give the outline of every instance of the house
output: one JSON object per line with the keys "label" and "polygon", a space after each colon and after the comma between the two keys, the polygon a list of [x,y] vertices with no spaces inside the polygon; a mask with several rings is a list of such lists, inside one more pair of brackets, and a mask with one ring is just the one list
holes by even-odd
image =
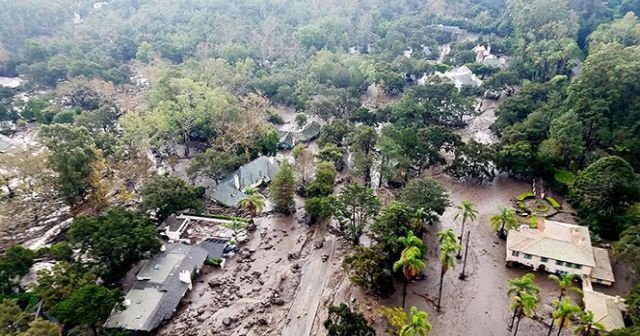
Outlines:
{"label": "house", "polygon": [[[446,72],[445,73],[437,72],[433,75],[451,80],[456,88],[459,90],[461,90],[463,86],[468,86],[477,87],[481,85],[482,81],[466,66],[462,66]],[[429,76],[425,74],[425,75],[418,80],[418,85],[426,85],[429,81]]]}
{"label": "house", "polygon": [[458,40],[465,34],[465,30],[464,30],[457,26],[448,26],[440,24],[433,26],[433,29],[440,31],[446,32],[451,34],[451,38],[454,42]]}
{"label": "house", "polygon": [[240,222],[249,223],[248,219],[223,216],[208,215],[206,216],[187,214],[180,214],[178,215],[172,214],[160,225],[159,230],[161,234],[167,237],[171,243],[183,240],[188,241],[191,237],[184,239],[185,233],[193,225],[197,225],[210,227],[212,224],[218,226],[219,230],[215,233],[221,239],[229,239],[232,235],[223,227],[226,225],[235,222]]}
{"label": "house", "polygon": [[539,220],[537,229],[523,228],[516,230],[510,230],[507,237],[506,252],[506,262],[511,263],[515,262],[539,270],[555,273],[568,273],[575,274],[586,280],[596,282],[601,284],[610,285],[615,281],[609,258],[606,250],[592,247],[588,227],[548,220]]}
{"label": "house", "polygon": [[625,328],[623,313],[626,309],[624,302],[624,300],[619,297],[615,297],[586,289],[583,292],[583,300],[585,308],[585,311],[590,311],[593,313],[594,321],[603,325],[606,331],[611,331],[616,329]]}
{"label": "house", "polygon": [[233,207],[237,206],[239,202],[248,196],[243,192],[250,187],[254,187],[270,182],[278,170],[278,165],[273,157],[266,157],[262,156],[242,166],[213,188],[209,195],[211,199],[224,206]]}
{"label": "house", "polygon": [[475,62],[481,64],[492,67],[503,67],[507,65],[499,58],[495,55],[491,53],[491,47],[490,45],[486,47],[483,45],[478,44],[472,49],[476,54],[476,58]]}
{"label": "house", "polygon": [[192,278],[203,265],[207,257],[207,251],[199,246],[191,246],[177,243],[164,245],[164,250],[149,260],[137,275],[137,280],[127,294],[124,301],[122,310],[114,309],[105,324],[105,328],[119,328],[128,330],[149,332],[154,330],[173,315],[185,294],[192,288]]}
{"label": "house", "polygon": [[310,122],[301,129],[296,131],[278,131],[279,136],[279,140],[278,147],[282,149],[290,149],[294,147],[300,143],[306,143],[310,142],[314,140],[319,136],[321,125],[317,121],[313,120]]}

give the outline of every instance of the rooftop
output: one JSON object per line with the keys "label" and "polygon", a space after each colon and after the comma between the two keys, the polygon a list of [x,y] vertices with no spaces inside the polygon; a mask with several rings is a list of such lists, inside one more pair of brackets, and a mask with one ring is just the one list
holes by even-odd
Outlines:
{"label": "rooftop", "polygon": [[202,247],[179,244],[167,244],[166,249],[147,262],[138,275],[138,279],[131,290],[126,295],[124,304],[125,308],[118,311],[114,310],[105,324],[105,328],[120,328],[131,330],[151,331],[155,329],[165,320],[171,317],[185,294],[190,289],[191,284],[180,279],[181,272],[190,274],[201,267],[207,257],[207,253]]}
{"label": "rooftop", "polygon": [[513,230],[509,231],[506,248],[524,253],[587,266],[595,267],[594,253],[591,244],[589,233],[587,227],[564,223],[549,220],[539,221],[539,229],[529,229]]}
{"label": "rooftop", "polygon": [[603,280],[610,282],[614,282],[615,280],[613,270],[610,261],[608,252],[606,249],[595,247],[593,247],[593,253],[595,261],[595,266],[592,271],[590,276],[593,278]]}
{"label": "rooftop", "polygon": [[626,308],[623,302],[620,298],[607,295],[602,293],[589,290],[585,290],[584,293],[583,299],[585,306],[585,310],[590,311],[594,314],[594,320],[602,324],[605,328],[605,330],[609,331],[625,327],[623,316],[623,312]]}
{"label": "rooftop", "polygon": [[221,204],[229,207],[236,206],[242,200],[248,196],[242,192],[249,187],[257,185],[263,182],[270,182],[277,172],[278,168],[278,164],[271,158],[262,156],[242,166],[213,188],[210,197]]}

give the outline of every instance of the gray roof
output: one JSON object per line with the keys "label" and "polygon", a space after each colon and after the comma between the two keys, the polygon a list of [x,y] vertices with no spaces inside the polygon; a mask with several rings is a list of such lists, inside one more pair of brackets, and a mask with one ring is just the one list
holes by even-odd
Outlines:
{"label": "gray roof", "polygon": [[164,221],[160,227],[161,230],[177,231],[187,218],[182,218],[178,219],[175,214],[172,214]]}
{"label": "gray roof", "polygon": [[610,331],[621,328],[625,328],[625,325],[623,317],[623,311],[627,309],[623,302],[619,298],[610,296],[602,293],[589,290],[585,290],[583,293],[583,299],[585,306],[585,310],[593,312],[594,316],[594,321],[602,324],[606,331]]}
{"label": "gray roof", "polygon": [[207,252],[207,258],[219,259],[223,259],[224,250],[228,243],[229,239],[225,238],[207,238],[198,245]]}
{"label": "gray roof", "polygon": [[[243,165],[224,180],[215,186],[210,196],[212,199],[223,205],[230,207],[236,206],[243,199],[248,196],[242,192],[249,187],[265,182],[269,183],[278,171],[278,165],[270,158],[262,156],[255,160]],[[239,183],[239,189],[236,185],[236,179]]]}
{"label": "gray roof", "polygon": [[312,141],[319,136],[320,132],[321,126],[317,121],[313,120],[300,130],[296,131],[279,131],[278,133],[280,138],[279,143],[280,148],[289,148],[293,147],[298,143],[307,143]]}
{"label": "gray roof", "polygon": [[167,244],[166,249],[147,262],[138,275],[138,279],[125,298],[125,308],[121,310],[114,310],[104,326],[108,328],[120,328],[130,330],[151,331],[155,329],[165,320],[172,316],[183,297],[189,289],[190,285],[180,280],[179,275],[181,271],[188,271],[192,274],[202,266],[208,254],[202,247],[179,244]]}

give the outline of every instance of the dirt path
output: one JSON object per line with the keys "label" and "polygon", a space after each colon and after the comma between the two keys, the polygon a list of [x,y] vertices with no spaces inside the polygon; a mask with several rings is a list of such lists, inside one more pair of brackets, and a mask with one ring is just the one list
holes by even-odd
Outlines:
{"label": "dirt path", "polygon": [[[302,271],[302,275],[298,289],[293,302],[291,306],[283,329],[281,335],[286,336],[306,336],[310,335],[321,299],[324,290],[330,274],[329,269],[333,261],[335,250],[334,238],[329,238],[324,244],[321,249],[316,249],[310,256]],[[328,258],[323,262],[323,256]]]}

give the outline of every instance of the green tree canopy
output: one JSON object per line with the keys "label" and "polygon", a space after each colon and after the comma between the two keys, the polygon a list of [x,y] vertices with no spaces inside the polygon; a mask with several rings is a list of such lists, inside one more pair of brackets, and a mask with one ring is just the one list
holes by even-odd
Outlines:
{"label": "green tree canopy", "polygon": [[190,209],[196,212],[201,212],[203,207],[198,190],[181,179],[174,176],[166,176],[154,175],[145,182],[142,191],[142,202],[140,206],[141,210],[145,211],[154,210],[158,219],[163,220],[175,213],[182,210]]}

